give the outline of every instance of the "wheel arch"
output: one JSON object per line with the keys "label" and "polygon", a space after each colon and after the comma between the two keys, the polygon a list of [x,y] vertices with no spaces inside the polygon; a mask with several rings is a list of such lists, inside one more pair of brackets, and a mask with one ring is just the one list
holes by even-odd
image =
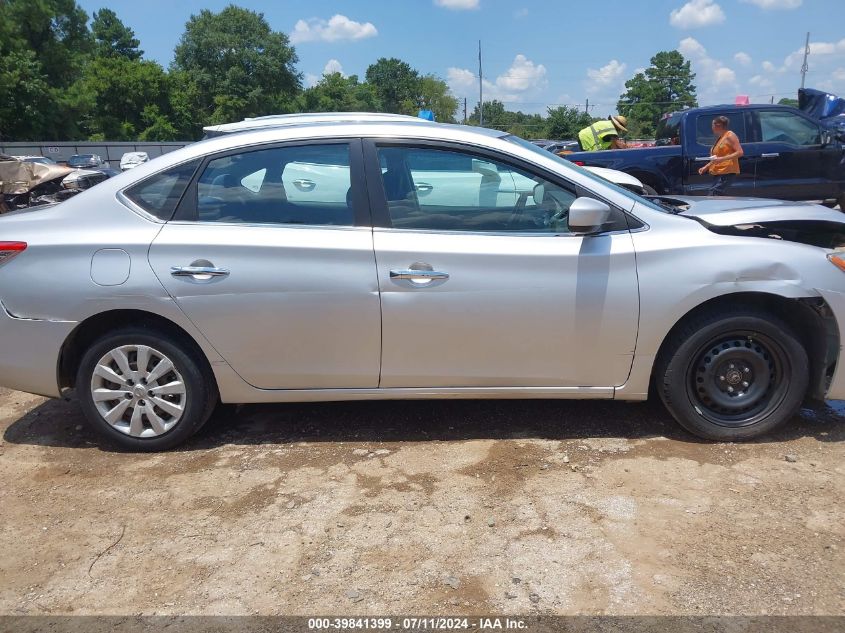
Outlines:
{"label": "wheel arch", "polygon": [[168,318],[152,312],[136,309],[116,309],[96,314],[82,321],[75,327],[64,341],[59,355],[57,371],[59,390],[73,388],[79,363],[87,348],[97,339],[110,331],[131,326],[143,327],[172,336],[189,347],[190,351],[203,363],[209,377],[214,380],[214,374],[208,357],[192,335],[179,325]]}
{"label": "wheel arch", "polygon": [[838,357],[840,341],[836,320],[831,309],[822,297],[790,298],[770,293],[749,291],[733,293],[712,298],[696,306],[683,315],[663,337],[652,365],[650,385],[654,385],[655,373],[668,349],[668,345],[676,331],[704,312],[721,308],[735,309],[739,307],[761,310],[776,315],[784,321],[795,331],[806,351],[810,362],[810,378],[808,396],[819,401],[823,398]]}

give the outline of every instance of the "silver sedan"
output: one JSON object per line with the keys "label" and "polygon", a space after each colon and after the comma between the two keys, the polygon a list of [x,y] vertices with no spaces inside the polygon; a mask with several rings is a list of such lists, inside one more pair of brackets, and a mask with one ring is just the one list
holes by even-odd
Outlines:
{"label": "silver sedan", "polygon": [[53,207],[0,215],[0,385],[53,397],[73,389],[92,426],[108,439],[134,450],[163,450],[181,443],[200,428],[218,403],[445,398],[600,398],[641,401],[656,392],[684,428],[705,439],[740,440],[758,436],[789,420],[805,399],[845,398],[845,372],[839,364],[845,321],[845,216],[817,205],[749,199],[642,198],[514,136],[467,127],[389,120],[365,122],[307,122],[219,136],[164,155]]}

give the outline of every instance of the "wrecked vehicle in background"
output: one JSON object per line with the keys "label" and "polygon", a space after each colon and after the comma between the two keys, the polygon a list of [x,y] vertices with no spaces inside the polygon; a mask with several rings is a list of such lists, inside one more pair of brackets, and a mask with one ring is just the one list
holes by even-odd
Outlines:
{"label": "wrecked vehicle in background", "polygon": [[122,155],[120,162],[120,170],[125,171],[149,161],[149,157],[147,152],[127,152]]}
{"label": "wrecked vehicle in background", "polygon": [[36,162],[22,161],[12,157],[0,155],[0,213],[31,207],[58,203],[109,178],[107,174],[100,171],[75,169],[55,164],[44,164]]}

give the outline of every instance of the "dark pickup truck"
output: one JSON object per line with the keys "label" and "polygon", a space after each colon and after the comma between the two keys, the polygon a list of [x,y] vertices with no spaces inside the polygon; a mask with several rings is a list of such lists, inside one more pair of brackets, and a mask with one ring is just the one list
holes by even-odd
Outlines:
{"label": "dark pickup truck", "polygon": [[744,149],[744,155],[740,160],[741,173],[726,194],[734,196],[750,196],[794,200],[822,200],[832,205],[838,202],[845,209],[845,146],[841,137],[801,111],[788,106],[768,105],[725,105],[688,109],[666,115],[658,125],[655,147],[591,152],[576,152],[565,157],[580,165],[605,167],[629,173],[660,194],[705,195],[713,180],[712,176],[698,174],[698,169],[707,162],[714,139],[710,123],[717,116],[727,116]]}

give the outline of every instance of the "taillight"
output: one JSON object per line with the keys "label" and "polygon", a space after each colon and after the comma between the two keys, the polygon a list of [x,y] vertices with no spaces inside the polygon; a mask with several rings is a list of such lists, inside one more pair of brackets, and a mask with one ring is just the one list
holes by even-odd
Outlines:
{"label": "taillight", "polygon": [[579,161],[575,160],[577,161],[571,161],[575,164],[579,166],[585,166],[585,164],[583,161]]}
{"label": "taillight", "polygon": [[0,241],[0,264],[4,264],[27,248],[27,243],[25,242]]}

